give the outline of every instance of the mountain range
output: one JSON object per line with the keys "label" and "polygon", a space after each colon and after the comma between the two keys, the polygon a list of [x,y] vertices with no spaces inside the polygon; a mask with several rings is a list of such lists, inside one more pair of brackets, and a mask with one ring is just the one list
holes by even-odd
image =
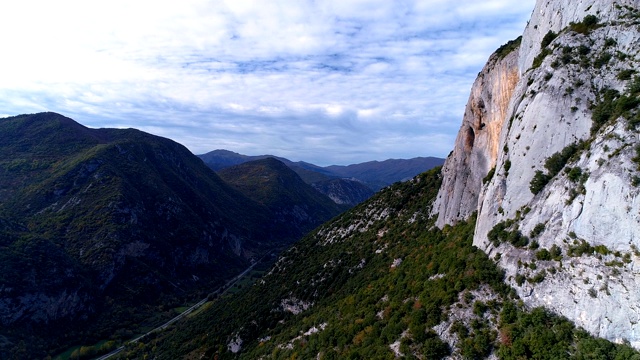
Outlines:
{"label": "mountain range", "polygon": [[[219,151],[224,160],[199,160],[179,144],[134,130],[88,129],[56,113],[25,115],[0,120],[0,201],[0,322],[0,355],[4,358],[46,358],[77,344],[68,358],[83,359],[122,345],[115,358],[132,359],[640,359],[640,317],[637,268],[640,261],[640,75],[640,2],[636,0],[597,0],[577,2],[538,0],[524,33],[492,54],[473,85],[454,147],[443,166],[423,172],[409,180],[385,186],[368,199],[347,210],[316,190],[319,182],[353,176],[363,183],[368,172],[356,166],[335,169],[265,157],[248,163],[245,156]],[[218,288],[227,288],[195,304],[201,306],[182,320],[139,338],[130,329],[150,329],[150,315],[162,320]],[[221,286],[243,269],[253,270],[234,285]]]}
{"label": "mountain range", "polygon": [[278,252],[324,222],[371,196],[374,192],[359,181],[333,178],[312,165],[306,174],[300,165],[294,167],[308,178],[322,178],[312,185],[308,184],[290,167],[272,157],[264,157],[222,169],[216,173],[180,144],[133,129],[89,129],[58,113],[41,113],[0,119],[0,151],[4,155],[0,163],[0,313],[0,354],[4,357],[43,357],[61,352],[71,346],[108,338],[119,339],[170,318],[176,308],[205,296],[257,261]]}
{"label": "mountain range", "polygon": [[640,146],[637,139],[640,120],[640,27],[640,1],[600,0],[581,2],[538,0],[523,35],[496,50],[474,82],[454,148],[443,167],[423,173],[409,181],[389,186],[361,204],[316,229],[283,253],[263,277],[241,291],[215,300],[200,315],[150,337],[146,343],[125,352],[129,358],[154,358],[325,359],[382,359],[405,358],[434,359],[640,359],[640,332],[637,266],[640,260]]}
{"label": "mountain range", "polygon": [[303,179],[310,184],[318,184],[325,180],[338,179],[349,179],[361,182],[375,192],[382,188],[398,181],[407,181],[418,174],[444,163],[444,159],[433,157],[418,157],[410,159],[389,159],[382,161],[372,161],[344,166],[340,165],[334,165],[322,167],[302,161],[296,162],[283,158],[269,155],[249,156],[240,154],[226,150],[215,150],[198,156],[210,167],[216,171],[246,162],[271,157],[278,159],[295,171]]}
{"label": "mountain range", "polygon": [[[249,192],[241,183],[251,182],[253,175],[227,171],[228,184],[182,145],[132,129],[90,129],[54,112],[12,117],[0,120],[0,197],[1,251],[0,294],[1,352],[36,354],[46,348],[53,352],[71,344],[138,328],[157,312],[153,305],[171,309],[190,299],[206,296],[207,289],[214,289],[261,257],[298,239],[312,228],[345,210],[300,180],[295,173],[276,160],[263,160],[261,176],[269,171],[275,182],[253,183]],[[268,199],[259,197],[258,192],[270,195]]]}

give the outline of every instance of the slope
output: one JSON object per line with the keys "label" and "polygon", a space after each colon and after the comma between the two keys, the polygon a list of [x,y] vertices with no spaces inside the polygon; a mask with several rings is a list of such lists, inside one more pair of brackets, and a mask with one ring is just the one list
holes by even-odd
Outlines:
{"label": "slope", "polygon": [[273,158],[267,158],[260,160],[252,161],[220,170],[218,173],[221,178],[248,197],[265,206],[274,214],[273,221],[287,226],[300,237],[346,209],[339,206],[330,199],[306,183],[292,170],[280,161]]}
{"label": "slope", "polygon": [[54,353],[75,342],[84,343],[109,337],[121,328],[122,334],[136,329],[157,310],[154,306],[174,307],[205,293],[248,266],[250,259],[296,239],[288,229],[272,224],[267,208],[247,198],[229,186],[184,147],[172,141],[133,130],[89,129],[53,112],[0,119],[0,150],[4,156],[0,163],[1,197],[0,214],[3,237],[0,246],[0,337],[0,355],[21,354],[25,357],[45,357],[47,352]]}
{"label": "slope", "polygon": [[[499,265],[507,271],[509,282],[530,306],[544,306],[571,319],[594,335],[640,347],[640,296],[633,290],[639,286],[637,267],[640,260],[640,201],[638,162],[638,126],[640,122],[639,31],[640,1],[605,0],[575,2],[539,0],[522,38],[522,45],[510,57],[508,68],[518,76],[514,87],[499,75],[498,66],[481,73],[487,81],[480,91],[491,99],[508,98],[499,111],[486,102],[488,113],[503,114],[495,120],[491,140],[483,142],[483,129],[477,128],[486,113],[481,111],[469,113],[463,124],[452,156],[447,160],[444,183],[439,196],[439,225],[452,224],[478,210],[478,220],[473,243],[492,257],[499,256]],[[481,166],[475,166],[478,155],[487,160]],[[473,107],[477,98],[471,97],[469,106]],[[462,174],[472,174],[464,182]]]}
{"label": "slope", "polygon": [[345,179],[331,179],[312,183],[313,188],[326,195],[330,198],[337,204],[344,205],[352,207],[370,198],[375,192],[357,180]]}
{"label": "slope", "polygon": [[155,335],[130,348],[123,357],[141,359],[147,357],[162,359],[191,358],[302,359],[393,359],[398,357],[436,359],[450,356],[474,359],[485,358],[493,353],[504,359],[529,358],[566,358],[583,356],[599,352],[615,358],[630,358],[635,355],[631,348],[593,339],[567,321],[540,309],[526,311],[515,296],[515,292],[503,283],[503,274],[487,256],[472,245],[474,219],[440,230],[433,226],[435,219],[428,216],[441,180],[439,170],[433,170],[404,183],[399,183],[381,191],[369,200],[319,228],[280,256],[269,273],[244,292],[234,296],[226,296],[211,303],[206,311],[178,325],[167,333]]}

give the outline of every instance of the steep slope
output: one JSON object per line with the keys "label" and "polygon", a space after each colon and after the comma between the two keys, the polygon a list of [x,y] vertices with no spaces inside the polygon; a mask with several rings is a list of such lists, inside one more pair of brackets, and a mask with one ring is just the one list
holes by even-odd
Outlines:
{"label": "steep slope", "polygon": [[477,208],[478,200],[483,179],[496,164],[499,139],[512,94],[519,79],[518,62],[520,39],[506,43],[492,55],[472,86],[471,93],[465,111],[461,128],[456,139],[454,149],[443,168],[444,179],[434,207],[434,214],[438,215],[437,225],[441,227],[445,224],[468,218]]}
{"label": "steep slope", "polygon": [[184,299],[193,299],[244,269],[252,258],[295,239],[295,235],[271,222],[267,208],[247,198],[229,186],[184,147],[172,141],[146,134],[136,130],[88,129],[65,117],[51,112],[0,119],[0,174],[2,193],[0,212],[2,237],[0,247],[0,337],[0,355],[26,353],[25,357],[45,357],[45,349],[55,352],[74,342],[110,337],[117,329],[134,329],[155,310],[151,306],[183,304]]}
{"label": "steep slope", "polygon": [[432,359],[453,358],[480,359],[495,355],[503,359],[539,358],[544,359],[587,358],[596,353],[618,359],[639,357],[629,348],[590,338],[567,321],[540,308],[527,312],[518,302],[510,288],[503,283],[503,274],[486,255],[472,245],[475,218],[441,230],[433,226],[435,219],[428,216],[441,179],[436,169],[405,183],[399,183],[383,190],[369,200],[319,228],[283,254],[265,276],[243,292],[222,297],[208,304],[206,310],[163,334],[157,334],[132,346],[122,358],[190,359],[207,358],[274,359],[375,359],[414,358]]}
{"label": "steep slope", "polygon": [[292,232],[301,237],[314,228],[345,210],[339,206],[330,199],[306,183],[292,170],[280,161],[273,158],[261,159],[226,168],[218,172],[220,177],[248,197],[267,207],[273,214],[273,221],[290,228]]}
{"label": "steep slope", "polygon": [[[640,96],[640,47],[640,1],[599,0],[570,3],[562,1],[538,1],[531,20],[524,33],[518,57],[520,80],[513,91],[500,133],[495,170],[491,170],[486,183],[469,189],[459,186],[450,191],[473,191],[479,194],[477,203],[463,203],[459,210],[462,215],[478,210],[474,244],[496,259],[507,272],[507,278],[529,306],[544,306],[566,316],[595,335],[640,347],[640,298],[634,289],[640,286],[636,270],[640,257],[640,221],[638,157],[639,141],[638,133]],[[456,223],[456,216],[447,216],[438,225]],[[462,157],[448,158],[447,163],[470,161]]]}
{"label": "steep slope", "polygon": [[332,179],[328,180],[315,182],[311,184],[315,189],[331,198],[336,204],[351,206],[354,206],[370,198],[375,193],[371,189],[363,184],[359,181],[347,179]]}

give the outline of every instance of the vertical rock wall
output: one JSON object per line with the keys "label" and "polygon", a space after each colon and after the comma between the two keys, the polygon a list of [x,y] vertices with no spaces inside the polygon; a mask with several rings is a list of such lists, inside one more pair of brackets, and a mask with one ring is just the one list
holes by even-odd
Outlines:
{"label": "vertical rock wall", "polygon": [[[501,74],[500,63],[492,57],[474,85],[454,151],[445,164],[443,184],[434,209],[439,214],[437,226],[453,223],[478,210],[474,244],[486,252],[506,270],[506,278],[528,306],[544,306],[567,317],[594,335],[640,347],[640,269],[640,174],[636,158],[636,149],[640,144],[640,131],[630,126],[623,113],[608,120],[596,131],[592,130],[594,112],[603,101],[605,92],[613,90],[624,96],[640,71],[640,0],[580,0],[576,1],[538,0],[526,30],[516,59],[506,57],[503,62],[514,62],[517,85]],[[549,173],[544,163],[556,154],[583,140],[581,147],[537,193],[530,189],[537,171]],[[527,245],[511,243],[488,235],[496,225],[506,221],[512,221],[505,231],[528,237]],[[581,23],[587,15],[596,16],[598,25],[578,32],[570,23]],[[541,56],[543,39],[550,30],[558,34],[546,47],[547,56]],[[554,249],[561,253],[553,259],[540,255],[541,251]],[[508,94],[509,101],[486,102],[497,94]],[[482,179],[495,164],[495,175],[483,185]],[[636,71],[632,77],[621,76],[622,71]],[[634,114],[640,111],[637,107],[628,111]]]}
{"label": "vertical rock wall", "polygon": [[441,227],[446,224],[451,224],[461,219],[465,219],[477,209],[479,195],[483,179],[495,165],[498,153],[498,143],[502,127],[513,91],[519,79],[517,63],[518,59],[518,48],[507,54],[493,54],[473,85],[465,111],[462,125],[457,137],[453,152],[447,159],[443,168],[444,181],[434,205],[434,213],[438,214],[437,225]]}

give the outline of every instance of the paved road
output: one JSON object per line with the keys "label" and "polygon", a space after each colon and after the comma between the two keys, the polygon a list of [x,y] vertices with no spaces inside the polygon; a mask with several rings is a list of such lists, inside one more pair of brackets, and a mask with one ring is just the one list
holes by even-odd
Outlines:
{"label": "paved road", "polygon": [[[170,325],[178,321],[202,306],[208,301],[208,297],[206,297],[183,312],[165,323],[142,335],[129,341],[120,347],[107,354],[93,360],[105,360],[118,354],[124,350],[126,344],[130,344],[135,343],[146,336],[154,332],[164,330]],[[241,278],[253,269],[257,264],[261,262],[262,258],[261,258],[241,273],[227,282],[227,283],[213,292],[222,295]]]}

